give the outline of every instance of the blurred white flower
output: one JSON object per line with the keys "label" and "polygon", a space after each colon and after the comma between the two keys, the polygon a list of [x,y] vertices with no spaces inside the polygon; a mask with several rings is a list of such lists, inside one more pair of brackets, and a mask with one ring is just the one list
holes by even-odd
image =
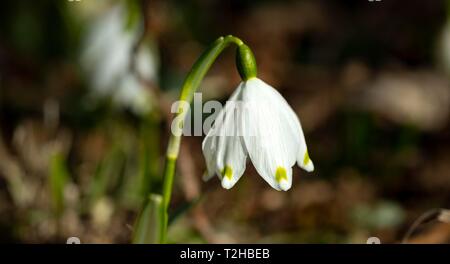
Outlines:
{"label": "blurred white flower", "polygon": [[204,139],[202,147],[207,166],[207,173],[204,178],[209,180],[215,173],[221,180],[222,186],[227,189],[233,187],[245,171],[247,156],[248,155],[257,171],[270,186],[277,190],[287,190],[291,188],[292,182],[292,168],[296,162],[302,168],[309,172],[314,170],[314,166],[308,155],[306,143],[299,119],[285,100],[274,88],[257,78],[252,78],[241,83],[230,98],[228,102],[243,103],[243,107],[233,107],[234,105],[228,103],[218,114],[214,125]]}
{"label": "blurred white flower", "polygon": [[90,83],[93,89],[93,95],[97,97],[105,97],[110,96],[115,104],[121,107],[129,108],[137,114],[142,114],[147,112],[150,108],[150,95],[148,91],[136,75],[141,77],[146,80],[156,80],[157,62],[154,54],[150,48],[144,45],[140,45],[135,55],[135,74],[131,71],[131,67],[133,52],[133,48],[140,34],[141,26],[138,22],[130,26],[127,20],[127,12],[125,8],[121,6],[115,6],[102,15],[92,24],[86,37],[85,46],[81,55],[81,65],[88,75]]}

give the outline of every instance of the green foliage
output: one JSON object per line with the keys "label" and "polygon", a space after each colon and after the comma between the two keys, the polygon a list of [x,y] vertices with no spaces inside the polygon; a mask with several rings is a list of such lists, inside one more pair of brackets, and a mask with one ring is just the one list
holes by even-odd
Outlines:
{"label": "green foliage", "polygon": [[64,209],[64,193],[66,184],[70,177],[66,164],[65,158],[61,153],[56,153],[51,156],[49,176],[50,176],[49,185],[50,183],[51,196],[52,206],[55,216],[59,217]]}
{"label": "green foliage", "polygon": [[135,244],[151,244],[158,243],[161,235],[160,232],[162,230],[160,225],[164,223],[160,221],[161,219],[161,214],[163,213],[162,200],[162,196],[155,194],[151,194],[148,198],[144,205],[143,209],[138,218],[134,226],[133,237],[132,242]]}

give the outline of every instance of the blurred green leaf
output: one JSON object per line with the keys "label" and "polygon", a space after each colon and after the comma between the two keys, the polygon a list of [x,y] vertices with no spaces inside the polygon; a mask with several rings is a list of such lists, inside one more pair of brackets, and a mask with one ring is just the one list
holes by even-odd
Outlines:
{"label": "blurred green leaf", "polygon": [[143,210],[139,216],[136,223],[134,228],[134,232],[132,242],[135,244],[153,244],[158,243],[160,235],[161,226],[162,200],[162,196],[157,194],[151,194],[148,199],[145,205]]}
{"label": "blurred green leaf", "polygon": [[120,183],[121,176],[123,169],[125,161],[125,155],[122,149],[118,144],[114,144],[107,154],[106,156],[98,166],[94,176],[91,183],[89,184],[89,188],[87,196],[88,198],[88,207],[92,206],[98,199],[106,195],[111,188],[112,190],[119,181]]}
{"label": "blurred green leaf", "polygon": [[52,205],[54,212],[56,216],[60,216],[60,215],[64,209],[64,189],[69,178],[69,173],[66,165],[64,156],[60,153],[56,153],[51,157],[50,164],[50,181],[51,197]]}

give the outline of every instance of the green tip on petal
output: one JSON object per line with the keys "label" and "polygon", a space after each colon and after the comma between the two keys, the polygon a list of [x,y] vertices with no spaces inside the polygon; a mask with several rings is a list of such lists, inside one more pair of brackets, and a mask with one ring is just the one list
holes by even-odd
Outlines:
{"label": "green tip on petal", "polygon": [[224,169],[221,170],[221,172],[222,176],[228,179],[229,180],[231,180],[232,179],[233,171],[231,167],[232,166],[226,165]]}
{"label": "green tip on petal", "polygon": [[285,180],[287,181],[287,175],[286,171],[284,167],[278,167],[276,171],[275,178],[278,183],[280,183]]}
{"label": "green tip on petal", "polygon": [[289,185],[286,169],[283,167],[278,167],[275,174],[275,179],[279,185],[279,186],[282,190],[287,191],[290,187],[290,183]]}
{"label": "green tip on petal", "polygon": [[228,189],[232,188],[235,182],[234,180],[233,182],[233,171],[231,167],[231,166],[226,165],[224,169],[221,170],[221,174],[223,177],[221,182],[223,188]]}
{"label": "green tip on petal", "polygon": [[303,165],[305,166],[309,163],[310,159],[308,152],[306,150],[303,161]]}
{"label": "green tip on petal", "polygon": [[305,171],[310,172],[314,171],[314,165],[312,161],[309,156],[308,152],[306,150],[305,152],[302,161],[298,160],[298,165],[305,170]]}

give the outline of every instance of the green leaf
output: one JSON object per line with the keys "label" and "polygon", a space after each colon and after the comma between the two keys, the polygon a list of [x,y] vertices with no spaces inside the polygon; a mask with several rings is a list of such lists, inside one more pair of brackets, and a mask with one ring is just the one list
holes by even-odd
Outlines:
{"label": "green leaf", "polygon": [[63,155],[59,153],[55,153],[51,158],[50,163],[50,180],[51,200],[53,209],[56,216],[60,216],[60,215],[64,209],[64,190],[66,183],[69,178],[69,174],[65,162]]}
{"label": "green leaf", "polygon": [[134,227],[134,230],[132,242],[134,244],[154,244],[159,242],[162,222],[162,218],[161,214],[163,213],[162,202],[162,196],[157,194],[151,194],[148,199],[141,214],[140,214]]}

